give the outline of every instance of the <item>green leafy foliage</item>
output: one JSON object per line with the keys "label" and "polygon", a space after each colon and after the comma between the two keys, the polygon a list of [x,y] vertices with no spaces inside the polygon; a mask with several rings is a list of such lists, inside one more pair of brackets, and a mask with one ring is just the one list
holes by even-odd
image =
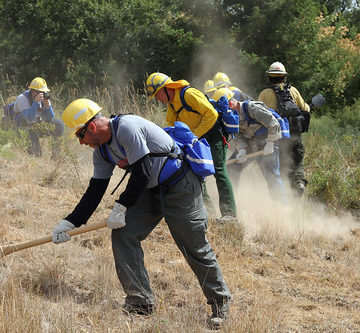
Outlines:
{"label": "green leafy foliage", "polygon": [[[290,82],[296,86],[307,100],[320,91],[328,101],[327,106],[317,111],[322,114],[333,113],[359,98],[360,82],[357,75],[360,69],[359,32],[358,24],[359,8],[354,2],[346,0],[325,0],[321,1],[305,0],[288,1],[282,0],[198,0],[194,1],[156,0],[136,0],[126,1],[104,0],[80,0],[75,2],[34,0],[8,0],[0,3],[0,72],[3,78],[8,77],[23,86],[36,76],[44,76],[51,86],[62,84],[62,93],[75,87],[83,94],[89,89],[108,83],[128,85],[131,81],[137,89],[142,87],[145,76],[157,70],[167,73],[176,79],[181,78],[206,80],[218,71],[229,72],[255,95],[264,87],[264,72],[272,61],[282,61],[288,70]],[[7,81],[1,81],[0,87],[4,92]]]}
{"label": "green leafy foliage", "polygon": [[0,56],[2,60],[1,68],[2,72],[17,77],[17,81],[27,82],[36,76],[44,76],[51,84],[64,81],[69,88],[75,86],[84,88],[99,86],[105,73],[108,80],[113,83],[134,81],[140,87],[146,73],[161,70],[178,76],[187,72],[194,48],[200,43],[201,27],[193,22],[205,22],[203,14],[195,20],[195,14],[199,14],[202,3],[181,3],[163,0],[155,1],[136,0],[127,2],[88,0],[81,0],[73,2],[59,1],[21,1],[10,0],[0,4],[0,14],[3,19],[0,23]]}
{"label": "green leafy foliage", "polygon": [[341,127],[339,121],[333,118],[323,116],[323,117],[312,120],[312,130],[306,137],[306,144],[307,150],[305,162],[309,183],[308,188],[311,196],[315,196],[324,201],[334,208],[360,209],[360,189],[358,185],[360,181],[360,143],[356,131],[349,132],[345,129]]}

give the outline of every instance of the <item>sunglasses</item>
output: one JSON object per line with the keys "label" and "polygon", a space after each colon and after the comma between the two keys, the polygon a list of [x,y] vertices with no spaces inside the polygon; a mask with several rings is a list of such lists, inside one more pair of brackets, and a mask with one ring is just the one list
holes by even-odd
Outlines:
{"label": "sunglasses", "polygon": [[159,85],[148,85],[145,87],[147,95],[151,96],[152,95],[153,95],[156,90],[157,89]]}
{"label": "sunglasses", "polygon": [[86,131],[89,125],[94,119],[96,117],[94,117],[90,119],[91,120],[87,122],[79,131],[75,133],[75,136],[79,139],[84,139]]}

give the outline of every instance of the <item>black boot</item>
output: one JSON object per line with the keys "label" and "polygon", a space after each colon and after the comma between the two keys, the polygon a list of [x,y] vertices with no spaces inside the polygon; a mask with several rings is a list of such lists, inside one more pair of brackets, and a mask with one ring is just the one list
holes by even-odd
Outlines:
{"label": "black boot", "polygon": [[130,314],[145,315],[143,316],[149,315],[153,313],[155,309],[155,305],[151,304],[125,304],[123,309],[126,314]]}
{"label": "black boot", "polygon": [[211,305],[212,311],[212,315],[208,320],[207,324],[210,329],[214,330],[218,330],[222,328],[224,323],[224,320],[228,317],[229,313],[229,308],[230,302],[225,302],[227,303],[219,304],[219,303]]}

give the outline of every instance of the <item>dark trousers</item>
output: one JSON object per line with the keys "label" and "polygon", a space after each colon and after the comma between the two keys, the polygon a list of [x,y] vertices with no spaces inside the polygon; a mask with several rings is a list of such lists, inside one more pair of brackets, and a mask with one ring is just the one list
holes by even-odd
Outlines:
{"label": "dark trousers", "polygon": [[305,185],[307,184],[304,173],[304,165],[303,161],[305,153],[305,148],[303,143],[301,134],[291,134],[291,138],[287,139],[280,140],[279,150],[280,164],[280,173],[284,179],[289,180],[291,187],[295,189],[297,188],[297,184],[302,183]]}
{"label": "dark trousers", "polygon": [[[166,193],[161,193],[150,190],[145,190],[135,205],[128,209],[126,215],[126,227],[112,230],[112,245],[117,274],[124,290],[127,295],[125,302],[129,305],[149,305],[155,302],[154,295],[150,285],[149,277],[144,264],[144,255],[141,243],[157,225],[160,220],[164,217],[173,238],[179,249],[197,278],[205,296],[209,304],[221,304],[231,298],[230,292],[224,280],[218,262],[206,236],[207,224],[207,213],[203,201],[199,179],[190,170],[181,180],[167,189]],[[164,258],[168,255],[164,253]]]}
{"label": "dark trousers", "polygon": [[63,135],[64,130],[64,126],[63,122],[59,119],[54,118],[51,122],[47,123],[48,122],[41,122],[30,125],[25,125],[28,130],[28,135],[30,143],[27,149],[28,153],[32,155],[38,156],[38,157],[42,155],[42,151],[40,143],[40,138],[46,137],[50,136],[53,139],[52,144],[52,159],[54,154],[56,155],[59,144],[56,139]]}

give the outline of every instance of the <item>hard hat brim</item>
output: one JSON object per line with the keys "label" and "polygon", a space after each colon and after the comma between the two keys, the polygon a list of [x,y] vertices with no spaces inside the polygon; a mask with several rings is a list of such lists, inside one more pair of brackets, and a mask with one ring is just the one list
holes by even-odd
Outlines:
{"label": "hard hat brim", "polygon": [[284,76],[289,74],[285,71],[286,72],[272,71],[267,71],[267,73],[266,71],[267,75],[276,77],[279,76]]}

